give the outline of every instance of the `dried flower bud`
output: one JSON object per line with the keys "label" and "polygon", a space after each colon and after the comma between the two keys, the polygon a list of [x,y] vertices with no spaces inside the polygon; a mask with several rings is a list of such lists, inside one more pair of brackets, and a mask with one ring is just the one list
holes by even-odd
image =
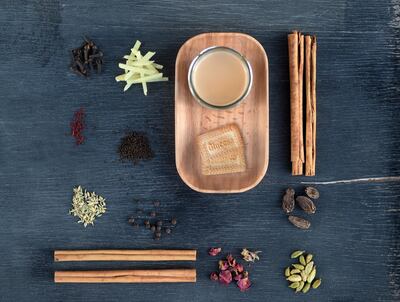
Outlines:
{"label": "dried flower bud", "polygon": [[251,286],[251,282],[249,278],[247,277],[245,278],[243,278],[237,281],[237,285],[242,292],[247,291]]}
{"label": "dried flower bud", "polygon": [[227,262],[228,261],[220,260],[219,263],[219,269],[222,271],[227,270],[229,266]]}
{"label": "dried flower bud", "polygon": [[236,261],[234,257],[230,254],[228,254],[226,258],[227,260],[227,262],[230,267],[234,267],[236,265]]}
{"label": "dried flower bud", "polygon": [[208,253],[209,253],[210,256],[216,256],[220,253],[222,249],[220,248],[210,248]]}
{"label": "dried flower bud", "polygon": [[219,280],[218,274],[216,272],[212,272],[210,275],[210,279],[213,281],[215,281]]}
{"label": "dried flower bud", "polygon": [[260,251],[255,251],[253,252],[245,248],[244,248],[241,253],[241,254],[246,262],[255,262],[255,260],[259,260],[259,258],[258,254],[262,252]]}
{"label": "dried flower bud", "polygon": [[219,273],[219,281],[224,284],[228,284],[232,282],[232,275],[230,271],[228,270],[224,270]]}

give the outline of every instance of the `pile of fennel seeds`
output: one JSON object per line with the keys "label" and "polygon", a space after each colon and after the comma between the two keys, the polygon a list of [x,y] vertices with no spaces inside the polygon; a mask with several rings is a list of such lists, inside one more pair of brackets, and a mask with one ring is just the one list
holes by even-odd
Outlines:
{"label": "pile of fennel seeds", "polygon": [[103,197],[98,195],[94,192],[89,192],[85,189],[80,186],[73,189],[72,208],[69,212],[72,215],[80,219],[77,223],[82,223],[85,227],[90,224],[90,225],[94,225],[94,222],[97,217],[101,217],[106,211],[106,201]]}

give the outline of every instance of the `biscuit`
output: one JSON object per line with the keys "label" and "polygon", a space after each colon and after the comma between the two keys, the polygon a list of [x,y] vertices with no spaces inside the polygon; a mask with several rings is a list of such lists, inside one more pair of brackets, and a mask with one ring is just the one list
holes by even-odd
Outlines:
{"label": "biscuit", "polygon": [[201,159],[201,170],[204,175],[215,175],[239,172],[242,172],[246,170],[246,165],[244,153],[244,144],[238,128],[234,123],[220,128],[213,130],[201,135],[196,139],[199,147]]}
{"label": "biscuit", "polygon": [[222,157],[213,159],[213,160],[202,164],[202,175],[216,175],[232,173],[239,172],[244,172],[246,169],[246,165],[244,156],[243,151],[239,149],[226,154]]}
{"label": "biscuit", "polygon": [[232,124],[216,129],[203,134],[199,136],[197,140],[200,151],[201,159],[205,162],[210,161],[214,158],[220,158],[225,155],[234,150],[243,148],[243,141],[239,130],[237,126]]}

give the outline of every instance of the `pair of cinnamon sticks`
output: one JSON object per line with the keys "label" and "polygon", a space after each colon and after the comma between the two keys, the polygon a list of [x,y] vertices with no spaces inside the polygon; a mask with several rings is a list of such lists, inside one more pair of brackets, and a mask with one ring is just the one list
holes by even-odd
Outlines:
{"label": "pair of cinnamon sticks", "polygon": [[[59,283],[164,283],[187,282],[196,282],[196,269],[179,268],[177,269],[145,269],[123,270],[91,271],[56,271],[54,275],[54,282]],[[54,251],[54,262],[75,261],[196,261],[196,250],[77,250],[73,251],[69,250]]]}
{"label": "pair of cinnamon sticks", "polygon": [[[315,176],[316,154],[316,57],[317,43],[316,36],[305,36],[299,32],[295,31],[288,35],[289,63],[290,87],[290,110],[291,114],[290,118],[291,132],[291,151],[292,175],[303,175],[303,165],[305,162],[305,176]],[[305,111],[306,118],[305,125],[305,147],[304,149],[303,108],[304,81],[305,83],[306,106]]]}

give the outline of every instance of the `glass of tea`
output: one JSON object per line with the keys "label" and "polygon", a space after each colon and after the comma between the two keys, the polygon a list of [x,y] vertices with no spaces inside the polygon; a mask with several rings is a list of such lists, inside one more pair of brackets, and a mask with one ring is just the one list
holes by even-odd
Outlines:
{"label": "glass of tea", "polygon": [[252,67],[245,57],[235,50],[227,47],[217,46],[213,46],[202,51],[192,62],[189,68],[188,81],[190,90],[195,99],[202,105],[208,108],[215,109],[227,109],[236,106],[242,102],[250,92],[253,80]]}

